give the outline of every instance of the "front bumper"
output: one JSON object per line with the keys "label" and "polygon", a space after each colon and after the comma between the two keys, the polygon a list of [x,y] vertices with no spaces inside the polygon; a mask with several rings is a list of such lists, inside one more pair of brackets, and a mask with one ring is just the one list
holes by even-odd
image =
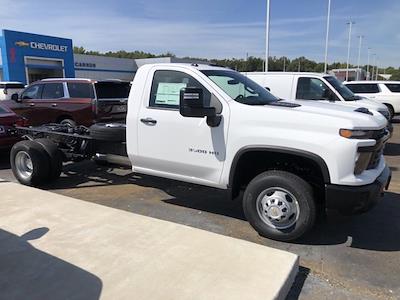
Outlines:
{"label": "front bumper", "polygon": [[344,214],[354,214],[367,212],[375,206],[383,195],[385,189],[387,190],[389,187],[391,179],[391,171],[387,165],[384,170],[374,183],[362,186],[351,186],[333,185],[329,184],[325,186],[326,204],[327,209],[337,210]]}

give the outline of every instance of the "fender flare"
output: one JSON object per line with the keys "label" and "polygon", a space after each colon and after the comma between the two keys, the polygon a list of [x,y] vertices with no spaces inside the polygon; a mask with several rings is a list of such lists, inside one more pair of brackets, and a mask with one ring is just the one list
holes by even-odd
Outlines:
{"label": "fender flare", "polygon": [[285,154],[289,154],[309,159],[315,163],[320,167],[323,177],[324,183],[329,185],[331,181],[330,179],[330,175],[328,167],[325,161],[319,156],[313,153],[307,151],[296,149],[283,147],[265,146],[247,146],[240,149],[236,154],[232,162],[229,175],[229,180],[228,189],[233,189],[233,182],[237,166],[240,159],[245,153],[254,151],[261,152],[265,152]]}

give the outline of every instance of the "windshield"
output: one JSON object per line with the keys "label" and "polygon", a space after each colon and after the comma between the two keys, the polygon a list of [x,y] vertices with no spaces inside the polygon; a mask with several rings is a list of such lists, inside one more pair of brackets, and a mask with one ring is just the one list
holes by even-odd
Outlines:
{"label": "windshield", "polygon": [[324,79],[328,81],[339,94],[343,97],[345,101],[352,101],[358,100],[362,99],[358,96],[357,96],[347,87],[336,78],[331,76],[324,77]]}
{"label": "windshield", "polygon": [[248,78],[237,72],[228,70],[206,70],[201,72],[209,78],[234,100],[240,103],[248,105],[267,105],[274,102],[279,100],[264,88]]}

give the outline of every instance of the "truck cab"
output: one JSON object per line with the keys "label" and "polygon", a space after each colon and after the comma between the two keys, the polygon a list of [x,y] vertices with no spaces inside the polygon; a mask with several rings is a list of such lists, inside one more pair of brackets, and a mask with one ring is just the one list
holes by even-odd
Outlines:
{"label": "truck cab", "polygon": [[300,72],[251,72],[243,74],[269,90],[273,94],[280,98],[288,100],[293,100],[316,101],[324,103],[333,103],[353,107],[358,107],[362,106],[379,112],[389,119],[390,115],[388,108],[383,104],[373,100],[364,98],[356,95],[333,75],[316,73]]}

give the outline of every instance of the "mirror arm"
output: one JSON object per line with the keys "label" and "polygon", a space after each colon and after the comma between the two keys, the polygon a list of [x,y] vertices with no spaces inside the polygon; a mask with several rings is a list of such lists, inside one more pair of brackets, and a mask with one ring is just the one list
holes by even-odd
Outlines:
{"label": "mirror arm", "polygon": [[220,124],[222,120],[222,115],[217,115],[213,116],[208,116],[206,120],[207,120],[207,125],[210,127],[218,127]]}

